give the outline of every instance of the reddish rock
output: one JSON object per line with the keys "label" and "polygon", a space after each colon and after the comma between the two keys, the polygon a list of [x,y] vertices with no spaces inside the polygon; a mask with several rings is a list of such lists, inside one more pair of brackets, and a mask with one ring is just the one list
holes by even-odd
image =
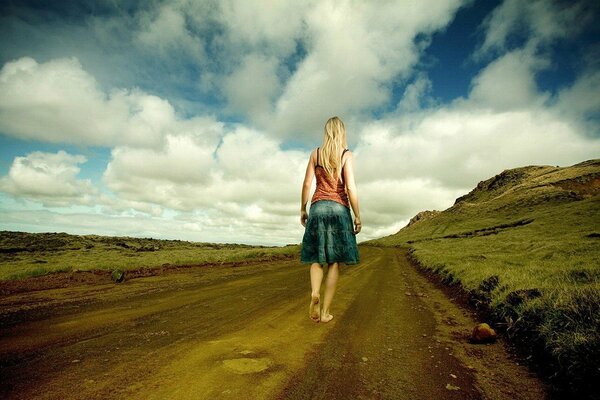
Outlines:
{"label": "reddish rock", "polygon": [[480,323],[474,328],[470,339],[472,343],[481,343],[492,342],[496,340],[496,334],[495,330],[490,327],[487,323]]}

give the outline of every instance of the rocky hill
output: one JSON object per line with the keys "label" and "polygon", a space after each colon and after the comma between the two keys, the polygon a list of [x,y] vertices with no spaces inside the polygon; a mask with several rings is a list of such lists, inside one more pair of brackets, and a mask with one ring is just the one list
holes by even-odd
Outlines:
{"label": "rocky hill", "polygon": [[[410,244],[416,241],[447,237],[448,235],[469,234],[464,228],[472,228],[472,234],[483,234],[478,229],[492,230],[496,232],[507,227],[494,225],[522,225],[522,219],[534,211],[556,209],[569,203],[596,198],[600,193],[600,159],[586,161],[567,167],[543,166],[528,166],[505,170],[495,176],[481,182],[470,192],[456,199],[454,205],[443,211],[422,211],[415,215],[405,227],[395,234],[385,237],[364,242],[365,244],[390,245]],[[600,217],[593,215],[592,221],[600,222]],[[591,206],[597,206],[596,201],[591,201]],[[600,231],[600,224],[595,225]]]}

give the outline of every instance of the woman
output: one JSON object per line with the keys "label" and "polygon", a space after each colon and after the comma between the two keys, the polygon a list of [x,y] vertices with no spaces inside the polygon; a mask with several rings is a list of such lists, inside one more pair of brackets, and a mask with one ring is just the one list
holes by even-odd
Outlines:
{"label": "woman", "polygon": [[[316,322],[329,322],[334,316],[329,312],[339,273],[339,263],[356,264],[360,261],[355,235],[362,230],[353,168],[353,155],[347,148],[346,132],[343,122],[337,117],[332,117],[325,123],[323,144],[311,153],[307,167],[301,195],[301,224],[306,227],[302,242],[301,263],[311,263],[310,270],[312,291],[309,312],[310,318]],[[323,267],[326,263],[328,266],[325,295],[322,311],[320,307],[320,288],[323,277]],[[316,189],[311,200],[310,211],[308,215],[305,208],[312,182],[314,174],[317,180]],[[353,227],[350,204],[355,215]]]}

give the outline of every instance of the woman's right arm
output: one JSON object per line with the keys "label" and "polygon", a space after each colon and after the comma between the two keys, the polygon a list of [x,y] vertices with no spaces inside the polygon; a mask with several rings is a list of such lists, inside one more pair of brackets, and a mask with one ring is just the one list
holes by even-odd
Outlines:
{"label": "woman's right arm", "polygon": [[306,170],[303,184],[301,194],[301,208],[300,212],[301,216],[301,224],[306,227],[306,222],[308,218],[308,214],[306,210],[306,206],[308,202],[309,193],[311,188],[313,177],[315,173],[314,158],[314,154],[316,154],[316,150],[313,150],[310,155]]}
{"label": "woman's right arm", "polygon": [[362,227],[360,215],[358,198],[354,176],[354,160],[352,151],[348,151],[348,153],[347,159],[344,165],[344,180],[346,183],[346,190],[348,194],[350,204],[354,213],[355,218],[354,221],[355,229],[354,233],[356,234],[360,232]]}

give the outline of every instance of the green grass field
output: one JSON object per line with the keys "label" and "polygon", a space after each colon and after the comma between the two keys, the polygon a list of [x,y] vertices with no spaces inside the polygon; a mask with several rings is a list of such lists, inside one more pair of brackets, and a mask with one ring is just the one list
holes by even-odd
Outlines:
{"label": "green grass field", "polygon": [[508,170],[479,184],[477,188],[461,198],[449,209],[401,229],[397,234],[364,243],[383,246],[410,246],[412,255],[420,266],[440,274],[448,284],[458,284],[470,294],[471,301],[485,310],[498,328],[504,331],[521,349],[529,352],[556,384],[572,390],[595,385],[600,374],[600,241],[600,160],[592,160],[569,167],[532,166]]}
{"label": "green grass field", "polygon": [[232,262],[242,262],[251,260],[266,261],[299,256],[299,245],[279,247],[252,246],[240,244],[225,244],[201,243],[173,240],[164,240],[123,237],[109,237],[93,235],[80,236],[63,233],[32,233],[1,231],[0,236],[0,281],[18,279],[60,271],[111,270],[125,270],[141,268],[157,268],[166,264],[174,266]]}

